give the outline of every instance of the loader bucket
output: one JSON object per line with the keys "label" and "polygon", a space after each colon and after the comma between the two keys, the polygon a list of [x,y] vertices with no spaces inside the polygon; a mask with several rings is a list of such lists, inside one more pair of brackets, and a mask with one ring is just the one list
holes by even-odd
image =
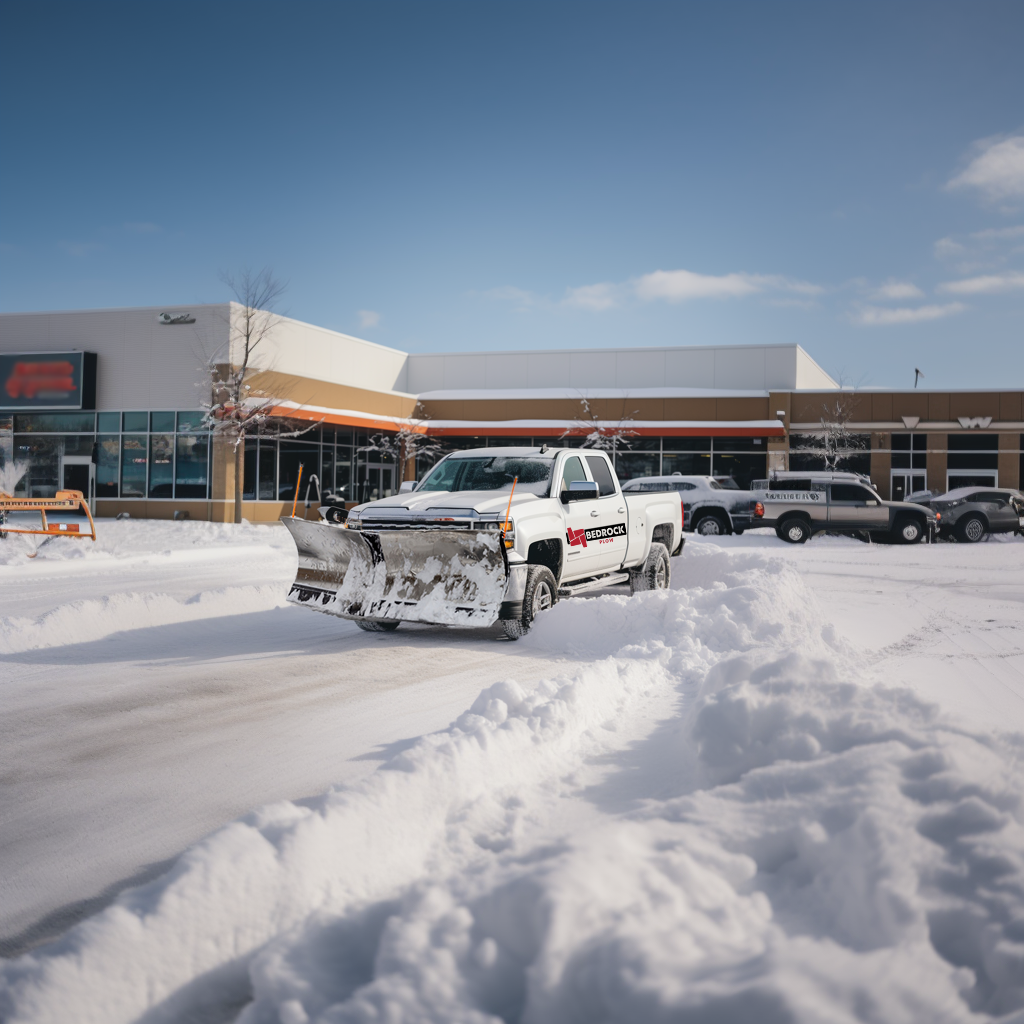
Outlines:
{"label": "loader bucket", "polygon": [[299,568],[287,600],[348,619],[388,619],[452,625],[489,625],[497,620],[509,574],[500,531],[409,529],[362,531],[287,516],[282,518],[298,548]]}

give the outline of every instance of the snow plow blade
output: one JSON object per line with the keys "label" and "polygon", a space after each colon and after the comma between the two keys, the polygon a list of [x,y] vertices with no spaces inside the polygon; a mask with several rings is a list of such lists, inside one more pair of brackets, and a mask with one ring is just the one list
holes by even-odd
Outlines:
{"label": "snow plow blade", "polygon": [[298,548],[299,568],[287,600],[348,619],[398,620],[451,625],[489,625],[498,620],[509,570],[500,531],[413,529],[363,531],[290,517],[282,517]]}

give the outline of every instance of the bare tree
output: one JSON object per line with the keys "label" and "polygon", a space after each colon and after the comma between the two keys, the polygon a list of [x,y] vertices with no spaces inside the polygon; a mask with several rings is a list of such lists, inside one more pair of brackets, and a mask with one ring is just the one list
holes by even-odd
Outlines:
{"label": "bare tree", "polygon": [[562,434],[561,439],[571,436],[585,435],[581,447],[605,450],[614,456],[620,446],[629,448],[631,443],[627,438],[639,436],[637,431],[632,429],[632,416],[623,415],[616,424],[608,425],[599,420],[597,413],[592,410],[589,401],[585,396],[581,396],[582,415],[578,416]]}
{"label": "bare tree", "polygon": [[841,391],[837,397],[824,403],[820,420],[821,432],[809,437],[794,450],[813,452],[823,457],[826,470],[834,471],[850,457],[866,450],[867,445],[863,436],[850,432],[848,425],[851,420],[857,397],[855,391]]}
{"label": "bare tree", "polygon": [[216,362],[216,355],[208,361],[207,368],[210,395],[205,421],[214,436],[229,439],[234,452],[234,523],[241,523],[245,440],[249,436],[295,437],[314,429],[317,423],[301,426],[271,415],[281,396],[272,396],[248,382],[255,370],[254,360],[261,347],[265,347],[280,319],[273,309],[286,288],[266,267],[258,273],[245,269],[238,278],[224,273],[220,278],[232,291],[241,311],[228,310],[228,348],[226,362]]}
{"label": "bare tree", "polygon": [[425,430],[426,418],[402,420],[395,433],[377,433],[368,438],[368,444],[359,448],[358,452],[376,452],[389,457],[394,460],[400,475],[404,477],[405,468],[410,460],[420,457],[429,458],[437,456],[444,450],[444,445],[426,434]]}

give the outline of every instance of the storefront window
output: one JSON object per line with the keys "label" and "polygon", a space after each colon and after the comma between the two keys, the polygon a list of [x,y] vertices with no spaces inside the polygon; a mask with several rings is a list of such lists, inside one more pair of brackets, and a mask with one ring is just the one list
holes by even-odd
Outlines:
{"label": "storefront window", "polygon": [[998,435],[971,434],[948,434],[947,470],[998,470]]}
{"label": "storefront window", "polygon": [[148,432],[148,414],[145,412],[125,412],[123,415],[123,430],[126,432]]}
{"label": "storefront window", "polygon": [[768,450],[764,438],[744,436],[738,437],[714,437],[713,442],[713,449],[716,454],[723,452],[748,452],[763,453]]}
{"label": "storefront window", "polygon": [[[697,475],[702,476],[711,475],[711,455],[698,452],[681,453],[667,452],[662,456],[662,475],[672,475],[676,473],[686,476]],[[666,439],[666,443],[671,440],[677,439]]]}
{"label": "storefront window", "polygon": [[182,432],[199,431],[204,429],[205,415],[205,411],[183,411],[177,413],[177,431]]}
{"label": "storefront window", "polygon": [[182,433],[175,438],[176,450],[175,475],[175,499],[206,499],[208,492],[209,464],[209,454],[210,442],[208,434],[187,435]]}
{"label": "storefront window", "polygon": [[280,440],[279,459],[278,500],[291,501],[295,498],[295,489],[300,463],[303,467],[300,488],[300,500],[304,494],[310,473],[319,475],[319,444],[309,442]]}
{"label": "storefront window", "polygon": [[118,485],[120,458],[120,439],[118,435],[100,435],[97,440],[96,493],[97,498],[102,497],[114,498],[118,497]]}
{"label": "storefront window", "polygon": [[101,412],[97,414],[97,428],[99,432],[108,434],[120,432],[121,418],[121,414],[117,412]]}
{"label": "storefront window", "polygon": [[95,412],[60,412],[44,414],[15,414],[14,419],[14,433],[32,432],[37,433],[91,433],[95,428]]}
{"label": "storefront window", "polygon": [[259,500],[275,500],[276,496],[277,443],[275,440],[261,439],[259,443],[259,465],[258,469],[259,489]]}
{"label": "storefront window", "polygon": [[618,452],[615,457],[615,466],[620,482],[624,482],[637,477],[656,476],[661,474],[660,462],[661,458],[659,452]]}
{"label": "storefront window", "polygon": [[123,435],[122,439],[121,452],[121,498],[142,498],[146,497],[147,467],[147,437]]}
{"label": "storefront window", "polygon": [[891,469],[927,469],[927,436],[923,434],[893,434],[891,440]]}
{"label": "storefront window", "polygon": [[334,485],[335,463],[335,454],[333,444],[325,444],[321,453],[321,470],[320,483],[322,495],[333,491]]}
{"label": "storefront window", "polygon": [[713,464],[713,475],[732,478],[739,489],[745,490],[749,489],[751,482],[756,479],[765,479],[767,475],[767,455],[732,453],[718,453],[718,440],[716,437]]}
{"label": "storefront window", "polygon": [[351,487],[352,481],[352,448],[339,446],[336,451],[335,474],[332,492],[343,500],[348,501],[353,500]]}
{"label": "storefront window", "polygon": [[173,498],[173,470],[174,436],[170,434],[152,434],[150,439],[149,484],[148,494],[150,498]]}
{"label": "storefront window", "polygon": [[702,452],[711,453],[711,437],[664,437],[663,442],[664,452]]}
{"label": "storefront window", "polygon": [[248,501],[255,500],[258,477],[257,473],[258,439],[252,438],[245,441],[242,493],[243,499]]}
{"label": "storefront window", "polygon": [[30,435],[14,435],[14,458],[16,463],[28,462],[27,471],[15,488],[15,495],[25,497],[53,497],[59,488],[60,459],[62,450],[62,439],[57,437],[34,437]]}
{"label": "storefront window", "polygon": [[152,412],[150,415],[150,429],[155,432],[174,432],[175,428],[175,412]]}

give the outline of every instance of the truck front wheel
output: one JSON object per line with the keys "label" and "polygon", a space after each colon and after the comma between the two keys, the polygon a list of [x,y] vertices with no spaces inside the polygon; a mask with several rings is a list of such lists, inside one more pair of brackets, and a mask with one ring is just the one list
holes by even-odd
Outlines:
{"label": "truck front wheel", "polygon": [[501,620],[501,625],[508,640],[516,640],[528,633],[536,616],[552,607],[557,600],[557,586],[553,573],[545,566],[534,565],[529,568],[525,587],[522,617],[517,619]]}
{"label": "truck front wheel", "polygon": [[629,570],[631,594],[653,590],[668,589],[671,581],[671,570],[668,550],[663,544],[655,542],[651,546],[648,556],[643,566]]}
{"label": "truck front wheel", "polygon": [[778,537],[783,540],[790,543],[804,543],[810,538],[811,532],[809,526],[804,520],[797,518],[792,518],[785,521],[779,525],[776,532]]}

